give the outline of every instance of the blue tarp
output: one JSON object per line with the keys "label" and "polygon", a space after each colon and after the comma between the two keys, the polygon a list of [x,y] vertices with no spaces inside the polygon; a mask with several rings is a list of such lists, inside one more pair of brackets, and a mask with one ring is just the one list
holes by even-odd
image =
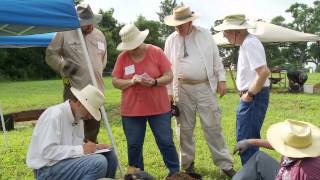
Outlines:
{"label": "blue tarp", "polygon": [[42,33],[63,31],[67,30],[76,29],[80,26],[77,14],[75,9],[73,0],[0,0],[0,36],[26,35],[31,34],[38,34]]}
{"label": "blue tarp", "polygon": [[56,33],[46,33],[44,34],[29,35],[19,36],[0,36],[0,48],[12,48],[31,47],[44,47],[48,46],[54,37]]}

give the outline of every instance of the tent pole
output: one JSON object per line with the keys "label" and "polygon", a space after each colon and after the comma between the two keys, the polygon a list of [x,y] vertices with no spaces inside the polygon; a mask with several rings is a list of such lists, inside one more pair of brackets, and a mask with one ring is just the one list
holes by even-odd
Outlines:
{"label": "tent pole", "polygon": [[7,139],[7,135],[6,137],[7,133],[4,120],[2,108],[0,103],[0,116],[2,125],[3,133],[5,134],[3,134],[5,145],[7,148],[8,146],[7,141],[8,143]]}
{"label": "tent pole", "polygon": [[[107,132],[107,136],[108,135],[114,149],[114,151],[117,157],[118,165],[120,172],[121,177],[124,177],[123,171],[120,162],[118,150],[114,140],[110,126],[108,121],[106,112],[104,106],[100,107],[101,116],[104,121],[105,128]],[[89,57],[85,41],[80,28],[78,28],[77,31],[77,33],[79,37],[81,43],[81,47],[84,53],[86,62],[88,66],[90,76],[94,86],[97,87],[97,81],[95,77],[92,64]]]}

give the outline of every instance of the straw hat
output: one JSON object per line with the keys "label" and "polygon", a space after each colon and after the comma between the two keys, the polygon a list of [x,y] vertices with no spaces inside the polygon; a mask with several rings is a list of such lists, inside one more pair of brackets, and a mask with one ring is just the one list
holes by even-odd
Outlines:
{"label": "straw hat", "polygon": [[225,17],[222,24],[218,25],[214,27],[214,30],[218,31],[231,30],[251,29],[253,29],[256,27],[253,25],[249,24],[245,17],[245,15],[241,14],[233,14],[235,15],[230,15]]}
{"label": "straw hat", "polygon": [[126,50],[131,50],[136,48],[143,43],[149,33],[149,30],[147,29],[143,31],[139,31],[139,29],[133,24],[127,24],[120,30],[119,34],[121,38],[122,42],[117,46],[117,50],[121,50],[119,51]]}
{"label": "straw hat", "polygon": [[178,26],[180,25],[196,19],[200,16],[189,9],[191,8],[187,7],[189,6],[182,5],[177,7],[173,10],[173,14],[165,17],[164,19],[164,23],[169,26]]}
{"label": "straw hat", "polygon": [[77,90],[76,88],[71,87],[71,91],[74,95],[87,110],[97,121],[100,121],[101,117],[101,114],[99,110],[100,107],[103,106],[104,100],[105,98],[102,92],[97,88],[96,87],[89,84],[81,90]]}
{"label": "straw hat", "polygon": [[91,7],[87,4],[80,4],[76,7],[78,16],[79,17],[80,25],[83,26],[94,24],[98,24],[102,19],[102,15],[100,14],[94,14],[91,9]]}
{"label": "straw hat", "polygon": [[314,125],[310,123],[300,121],[290,120],[286,120],[286,121],[274,124],[268,129],[267,134],[267,139],[274,149],[283,155],[289,157],[294,158],[315,157],[320,156],[320,129]]}

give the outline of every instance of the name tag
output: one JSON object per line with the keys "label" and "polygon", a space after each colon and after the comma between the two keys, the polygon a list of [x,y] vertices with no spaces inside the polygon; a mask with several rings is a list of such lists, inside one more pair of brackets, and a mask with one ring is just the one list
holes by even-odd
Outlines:
{"label": "name tag", "polygon": [[130,65],[126,67],[125,68],[125,75],[129,75],[135,73],[135,66],[134,65]]}
{"label": "name tag", "polygon": [[101,42],[97,42],[98,49],[99,49],[103,51],[105,50],[105,45]]}

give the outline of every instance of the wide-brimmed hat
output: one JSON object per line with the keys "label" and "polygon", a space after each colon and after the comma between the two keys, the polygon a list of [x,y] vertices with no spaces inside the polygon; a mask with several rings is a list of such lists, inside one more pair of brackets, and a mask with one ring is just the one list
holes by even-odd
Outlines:
{"label": "wide-brimmed hat", "polygon": [[143,31],[141,31],[133,24],[127,24],[120,30],[119,34],[121,38],[122,42],[117,46],[117,50],[121,50],[119,51],[126,50],[131,50],[136,48],[143,43],[149,33],[149,30],[147,29]]}
{"label": "wide-brimmed hat", "polygon": [[182,5],[177,7],[173,10],[173,14],[165,17],[164,19],[164,23],[167,25],[172,26],[178,26],[185,23],[192,21],[198,18],[200,16],[189,9],[191,8],[187,7],[189,6]]}
{"label": "wide-brimmed hat", "polygon": [[99,23],[102,19],[102,15],[100,14],[94,14],[91,8],[88,4],[80,4],[76,6],[78,17],[79,17],[80,25],[83,26],[94,24],[95,25]]}
{"label": "wide-brimmed hat", "polygon": [[233,15],[229,15],[224,18],[223,23],[214,27],[214,30],[218,31],[231,30],[252,29],[256,28],[255,27],[254,25],[248,23],[248,19],[247,21],[246,18],[244,14],[235,14]]}
{"label": "wide-brimmed hat", "polygon": [[267,139],[274,149],[281,154],[287,157],[295,158],[314,157],[320,156],[320,129],[316,126],[310,123],[305,122],[301,121],[291,120],[286,120],[286,121],[274,124],[267,130]]}
{"label": "wide-brimmed hat", "polygon": [[71,91],[74,95],[86,109],[98,122],[101,118],[101,114],[99,110],[100,107],[103,106],[103,105],[105,98],[102,92],[96,87],[89,84],[85,87],[83,89],[79,90],[73,87],[71,87]]}

